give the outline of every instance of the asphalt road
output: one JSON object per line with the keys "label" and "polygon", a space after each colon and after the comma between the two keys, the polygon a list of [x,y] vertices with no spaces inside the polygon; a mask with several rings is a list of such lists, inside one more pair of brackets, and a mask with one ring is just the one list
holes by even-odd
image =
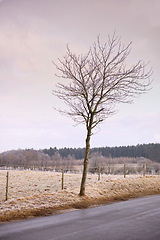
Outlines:
{"label": "asphalt road", "polygon": [[0,225],[0,240],[134,240],[160,240],[160,195],[131,200],[93,208],[73,211],[48,217],[44,217],[11,223],[3,224]]}

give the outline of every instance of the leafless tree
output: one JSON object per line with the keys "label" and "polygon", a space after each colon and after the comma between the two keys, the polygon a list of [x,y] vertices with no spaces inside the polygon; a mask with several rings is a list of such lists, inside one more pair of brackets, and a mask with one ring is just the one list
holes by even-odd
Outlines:
{"label": "leafless tree", "polygon": [[84,123],[86,126],[87,133],[86,140],[86,149],[84,161],[84,166],[80,191],[80,196],[85,195],[85,186],[88,168],[88,161],[90,149],[90,139],[94,128],[96,127],[107,118],[116,113],[115,106],[118,103],[131,103],[136,96],[146,92],[150,89],[151,79],[150,81],[151,71],[146,70],[146,65],[143,61],[139,61],[131,66],[126,65],[125,61],[129,54],[131,49],[131,42],[127,45],[123,45],[120,38],[113,34],[113,36],[108,36],[106,43],[101,43],[99,36],[87,53],[86,55],[77,55],[71,51],[68,45],[66,53],[62,60],[60,58],[58,64],[54,64],[60,74],[58,77],[71,80],[65,84],[61,83],[57,83],[57,89],[53,91],[53,94],[63,101],[69,106],[68,110],[58,110],[58,111],[71,117],[77,124]]}

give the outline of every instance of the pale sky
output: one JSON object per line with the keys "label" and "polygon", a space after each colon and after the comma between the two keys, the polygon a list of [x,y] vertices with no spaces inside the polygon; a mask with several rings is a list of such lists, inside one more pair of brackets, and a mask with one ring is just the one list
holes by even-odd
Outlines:
{"label": "pale sky", "polygon": [[66,44],[69,44],[71,49],[76,53],[86,53],[99,34],[103,41],[107,40],[107,35],[112,35],[114,31],[121,37],[122,41],[127,44],[132,41],[132,50],[128,60],[134,63],[139,60],[149,61],[153,71],[153,79],[152,90],[148,93],[136,99],[133,105],[117,105],[118,113],[105,121],[101,126],[97,134],[93,135],[91,141],[91,147],[134,145],[145,143],[160,143],[160,38],[160,0],[58,0],[0,0],[0,110],[0,152],[13,149],[24,148],[31,148],[40,149],[52,147],[62,148],[63,147],[84,147],[86,134],[85,125],[80,125],[74,128],[74,122],[68,118],[55,111],[53,107],[64,107],[64,103],[52,95],[52,91],[55,87],[56,82],[62,81],[55,76],[56,70],[51,60],[56,62],[58,58],[62,58],[66,51]]}

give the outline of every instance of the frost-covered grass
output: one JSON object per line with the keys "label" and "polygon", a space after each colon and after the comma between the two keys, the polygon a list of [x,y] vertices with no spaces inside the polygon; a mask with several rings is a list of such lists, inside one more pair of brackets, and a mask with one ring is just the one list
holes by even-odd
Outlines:
{"label": "frost-covered grass", "polygon": [[64,190],[61,189],[61,173],[51,172],[29,171],[21,171],[13,170],[9,171],[9,186],[8,201],[5,201],[6,173],[8,172],[4,170],[0,170],[0,220],[1,222],[25,218],[33,216],[40,216],[52,214],[60,210],[83,208],[95,205],[110,203],[114,201],[125,200],[130,198],[160,193],[160,177],[156,176],[148,176],[144,177],[139,175],[129,175],[124,179],[123,174],[122,176],[101,174],[101,179],[99,182],[97,174],[88,174],[86,189],[86,196],[82,197],[78,196],[79,192],[81,178],[81,174],[68,173],[64,175]]}

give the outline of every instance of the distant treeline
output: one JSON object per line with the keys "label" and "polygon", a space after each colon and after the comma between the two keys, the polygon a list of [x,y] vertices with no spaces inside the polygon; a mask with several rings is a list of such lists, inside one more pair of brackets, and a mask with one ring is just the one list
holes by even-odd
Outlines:
{"label": "distant treeline", "polygon": [[[51,169],[60,170],[63,166],[68,169],[72,169],[76,166],[82,166],[85,153],[85,148],[64,148],[60,149],[54,148],[47,149],[41,150],[28,149],[22,150],[22,149],[7,151],[0,154],[0,167],[11,167],[16,168],[21,167],[27,169],[31,168],[36,168]],[[148,160],[148,159],[154,162],[160,162],[160,144],[141,144],[143,145],[132,146],[108,147],[92,148],[90,154],[89,158],[89,163],[91,168],[95,167],[98,164],[106,166],[107,165],[118,163],[123,163],[123,161],[138,162],[142,162],[143,158]]]}
{"label": "distant treeline", "polygon": [[[90,152],[90,154],[97,152],[101,154],[102,156],[115,158],[124,157],[129,157],[133,158],[142,157],[147,158],[153,161],[160,162],[160,144],[155,144],[151,143],[151,144],[139,144],[135,146],[130,146],[110,147],[106,147],[92,148]],[[77,159],[83,159],[85,154],[85,148],[65,148],[57,149],[56,147],[54,148],[50,147],[52,148],[42,150],[44,153],[49,155],[51,157],[57,152],[59,153],[62,158],[64,158],[68,156],[68,155],[76,157],[74,158]]]}

